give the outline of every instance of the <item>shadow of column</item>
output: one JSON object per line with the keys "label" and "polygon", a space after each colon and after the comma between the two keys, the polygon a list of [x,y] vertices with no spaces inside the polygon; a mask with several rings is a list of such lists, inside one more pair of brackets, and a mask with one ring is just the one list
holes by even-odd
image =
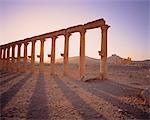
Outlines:
{"label": "shadow of column", "polygon": [[84,83],[82,82],[81,84],[84,84],[88,86],[92,86],[94,88],[98,89],[116,96],[136,96],[140,94],[142,90],[143,89],[136,88],[130,87],[132,86],[125,85],[111,81],[112,80],[96,80],[92,81],[92,80],[89,82],[84,82]]}
{"label": "shadow of column", "polygon": [[15,72],[9,72],[1,75],[0,73],[0,78],[4,78],[11,75],[15,74]]}
{"label": "shadow of column", "polygon": [[1,110],[6,106],[9,101],[11,101],[11,100],[17,93],[22,87],[31,76],[33,74],[30,73],[28,74],[22,79],[10,88],[5,92],[1,94],[0,98],[1,106]]}
{"label": "shadow of column", "polygon": [[[106,120],[106,119],[103,115],[96,111],[91,107],[84,101],[83,100],[82,98],[71,89],[56,75],[52,76],[54,77],[54,79],[62,91],[66,97],[72,104],[75,109],[81,114],[82,118],[82,119],[87,120]],[[97,117],[100,116],[102,117]]]}
{"label": "shadow of column", "polygon": [[[93,86],[94,85],[88,85],[84,82],[75,81],[75,83],[77,83],[80,87],[89,92],[97,96],[98,97],[102,98],[112,104],[116,106],[124,111],[138,119],[142,119],[146,120],[150,118],[150,114],[146,112],[145,112],[136,106],[126,103],[120,100],[115,97],[110,96],[104,92],[106,92],[112,93],[116,95],[117,95],[116,90],[114,93],[113,90],[110,92],[109,90],[103,89],[105,86],[102,87],[101,85],[97,86],[99,85],[95,86],[97,85]],[[119,92],[119,84],[117,88],[116,86],[115,89],[117,89]],[[111,88],[106,88],[109,89],[111,90]],[[96,84],[98,84],[97,82]],[[100,82],[99,84],[101,84]],[[127,92],[129,92],[128,90]]]}
{"label": "shadow of column", "polygon": [[29,105],[29,109],[26,117],[28,119],[43,120],[49,119],[48,118],[48,109],[47,102],[48,104],[47,99],[45,89],[44,73],[39,73],[38,79],[36,84],[35,89],[31,98],[31,101]]}
{"label": "shadow of column", "polygon": [[4,80],[0,81],[0,86],[1,86],[6,83],[22,75],[24,73],[17,73],[12,76]]}
{"label": "shadow of column", "polygon": [[8,71],[4,71],[0,70],[0,75],[2,75],[8,73]]}

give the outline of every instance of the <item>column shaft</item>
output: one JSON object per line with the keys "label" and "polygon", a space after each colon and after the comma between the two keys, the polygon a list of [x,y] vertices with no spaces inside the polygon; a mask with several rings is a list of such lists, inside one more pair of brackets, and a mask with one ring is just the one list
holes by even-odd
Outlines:
{"label": "column shaft", "polygon": [[0,48],[0,69],[2,69],[2,48]]}
{"label": "column shaft", "polygon": [[27,68],[27,48],[28,42],[24,42],[24,70],[28,69]]}
{"label": "column shaft", "polygon": [[101,34],[102,32],[101,38],[102,36],[101,41],[101,58],[100,71],[101,76],[102,74],[102,79],[107,79],[107,31],[109,27],[108,25],[105,25],[101,27]]}
{"label": "column shaft", "polygon": [[3,51],[3,70],[5,70],[6,66],[6,48],[4,48]]}
{"label": "column shaft", "polygon": [[21,53],[21,44],[18,44],[18,53],[17,58],[17,62],[20,63]]}
{"label": "column shaft", "polygon": [[31,63],[34,64],[35,62],[35,41],[32,41],[32,45],[31,56]]}
{"label": "column shaft", "polygon": [[10,47],[11,46],[7,47],[7,70],[9,70],[10,66]]}
{"label": "column shaft", "polygon": [[44,43],[45,39],[43,38],[39,41],[41,41],[40,52],[40,72],[43,72],[44,68]]}
{"label": "column shaft", "polygon": [[81,79],[84,78],[85,70],[85,32],[87,31],[83,30],[80,32],[80,77]]}
{"label": "column shaft", "polygon": [[64,51],[64,75],[66,75],[68,71],[68,63],[69,49],[69,38],[71,34],[67,33],[66,35],[65,33],[65,38]]}
{"label": "column shaft", "polygon": [[18,66],[17,67],[17,71],[20,71],[20,65],[21,53],[21,44],[18,44],[18,48],[17,61]]}
{"label": "column shaft", "polygon": [[11,67],[13,71],[15,66],[15,64],[14,66],[15,62],[15,45],[12,45],[12,60]]}
{"label": "column shaft", "polygon": [[27,60],[27,47],[28,43],[26,41],[24,44],[24,61],[26,64]]}
{"label": "column shaft", "polygon": [[51,67],[52,65],[51,70],[51,74],[55,74],[54,73],[55,69],[54,71],[55,67],[54,69],[55,59],[55,53],[56,39],[58,37],[52,37],[52,41],[51,54]]}
{"label": "column shaft", "polygon": [[32,41],[32,45],[31,56],[31,71],[34,72],[34,68],[35,60],[35,42],[37,41]]}
{"label": "column shaft", "polygon": [[40,64],[43,64],[44,60],[44,41],[46,40],[43,39],[39,40],[41,41],[40,54]]}

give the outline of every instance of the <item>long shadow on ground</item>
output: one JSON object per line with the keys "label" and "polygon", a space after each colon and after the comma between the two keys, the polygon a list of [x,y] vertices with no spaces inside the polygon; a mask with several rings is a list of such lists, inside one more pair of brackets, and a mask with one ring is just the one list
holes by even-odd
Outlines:
{"label": "long shadow on ground", "polygon": [[6,106],[9,101],[13,98],[22,87],[31,76],[33,74],[30,73],[28,74],[22,79],[17,83],[15,84],[5,92],[1,94],[0,98],[1,106],[1,110]]}
{"label": "long shadow on ground", "polygon": [[1,86],[10,81],[22,75],[24,73],[18,73],[14,74],[13,76],[11,76],[8,78],[1,81],[0,82],[0,86]]}
{"label": "long shadow on ground", "polygon": [[2,75],[7,73],[9,72],[0,70],[0,75]]}
{"label": "long shadow on ground", "polygon": [[[131,93],[128,92],[132,92],[132,91],[128,89],[127,92],[126,90],[122,90],[123,88],[122,89],[123,85],[125,87],[124,89],[128,88],[126,85],[126,88],[123,84],[122,87],[120,83],[120,85],[118,85],[114,83],[109,82],[111,81],[105,82],[96,82],[96,84],[89,85],[92,83],[87,84],[89,83],[87,83],[75,80],[75,84],[76,83],[81,87],[87,91],[90,92],[95,95],[111,103],[131,115],[138,119],[147,119],[145,120],[149,119],[149,113],[145,112],[133,105],[129,104],[126,103],[120,100],[115,97],[113,97],[105,93],[111,93],[113,95],[117,95],[124,94],[124,92],[130,93],[129,94]],[[120,92],[122,93],[119,93]]]}
{"label": "long shadow on ground", "polygon": [[[77,94],[64,83],[58,76],[54,75],[54,77],[53,75],[54,79],[62,91],[65,95],[67,99],[71,102],[75,109],[80,113],[84,112],[81,115],[84,120],[106,120],[106,118],[102,115],[89,106],[86,102],[83,101],[81,97]],[[99,116],[97,115],[102,116],[98,118],[97,116]]]}
{"label": "long shadow on ground", "polygon": [[135,96],[140,94],[142,90],[143,89],[134,88],[129,86],[114,82],[111,80],[97,80],[93,81],[91,80],[88,82],[83,83],[86,84],[88,86],[92,86],[97,89],[101,90],[116,96]]}
{"label": "long shadow on ground", "polygon": [[43,120],[47,120],[48,118],[48,109],[47,102],[48,104],[45,90],[45,82],[44,75],[43,73],[39,73],[38,79],[36,85],[34,92],[31,98],[31,101],[29,105],[29,109],[26,117],[28,119]]}
{"label": "long shadow on ground", "polygon": [[6,73],[1,75],[0,73],[0,78],[4,78],[11,75],[17,73],[15,72],[8,72]]}

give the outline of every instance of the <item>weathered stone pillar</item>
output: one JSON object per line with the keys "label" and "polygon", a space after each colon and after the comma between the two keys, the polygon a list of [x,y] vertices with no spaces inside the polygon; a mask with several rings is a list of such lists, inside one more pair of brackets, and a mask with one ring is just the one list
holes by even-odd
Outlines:
{"label": "weathered stone pillar", "polygon": [[69,49],[69,38],[71,34],[70,33],[66,33],[65,36],[65,40],[64,49],[64,53],[63,58],[64,56],[64,62],[63,60],[64,64],[64,75],[67,75],[68,69],[68,63]]}
{"label": "weathered stone pillar", "polygon": [[39,41],[41,41],[40,52],[40,70],[43,71],[43,67],[44,63],[43,65],[44,61],[44,43],[45,39],[44,38],[40,38],[42,39]]}
{"label": "weathered stone pillar", "polygon": [[32,72],[34,72],[34,68],[35,60],[35,42],[37,41],[33,40],[32,43],[31,58],[31,66]]}
{"label": "weathered stone pillar", "polygon": [[80,32],[80,79],[83,79],[84,78],[85,70],[85,36],[86,30],[82,29]]}
{"label": "weathered stone pillar", "polygon": [[24,70],[27,70],[27,47],[29,43],[28,42],[24,42]]}
{"label": "weathered stone pillar", "polygon": [[11,69],[10,68],[10,46],[8,46],[7,49],[7,70]]}
{"label": "weathered stone pillar", "polygon": [[6,46],[3,50],[3,70],[7,69],[6,68]]}
{"label": "weathered stone pillar", "polygon": [[17,60],[18,68],[17,66],[17,71],[20,71],[20,64],[21,52],[21,45],[23,44],[20,43],[18,44],[16,45],[18,45],[18,49]]}
{"label": "weathered stone pillar", "polygon": [[0,46],[0,69],[2,69],[2,48]]}
{"label": "weathered stone pillar", "polygon": [[107,79],[107,31],[110,26],[106,25],[102,26],[101,27],[101,35],[102,33],[101,38],[101,58],[100,71],[101,76],[102,74],[102,79]]}
{"label": "weathered stone pillar", "polygon": [[51,70],[51,74],[54,74],[55,72],[54,63],[55,65],[55,51],[56,41],[57,37],[52,37],[52,41],[51,54],[51,67],[52,65]]}
{"label": "weathered stone pillar", "polygon": [[11,66],[13,72],[15,68],[15,46],[17,45],[13,44],[12,47],[12,59]]}

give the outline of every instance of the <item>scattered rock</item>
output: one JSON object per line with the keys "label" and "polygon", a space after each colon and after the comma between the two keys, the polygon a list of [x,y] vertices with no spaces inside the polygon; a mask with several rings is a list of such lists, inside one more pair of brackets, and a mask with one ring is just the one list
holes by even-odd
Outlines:
{"label": "scattered rock", "polygon": [[118,109],[118,112],[123,112],[123,110],[122,109]]}
{"label": "scattered rock", "polygon": [[84,115],[84,112],[82,111],[78,112],[82,115]]}
{"label": "scattered rock", "polygon": [[97,114],[95,118],[102,118],[104,116],[100,114],[98,114],[98,116]]}
{"label": "scattered rock", "polygon": [[75,85],[72,87],[77,88],[77,86]]}
{"label": "scattered rock", "polygon": [[150,94],[150,87],[147,88],[140,93],[142,94],[140,94],[143,99],[144,99],[144,103],[145,105],[149,105],[150,103],[149,104]]}

